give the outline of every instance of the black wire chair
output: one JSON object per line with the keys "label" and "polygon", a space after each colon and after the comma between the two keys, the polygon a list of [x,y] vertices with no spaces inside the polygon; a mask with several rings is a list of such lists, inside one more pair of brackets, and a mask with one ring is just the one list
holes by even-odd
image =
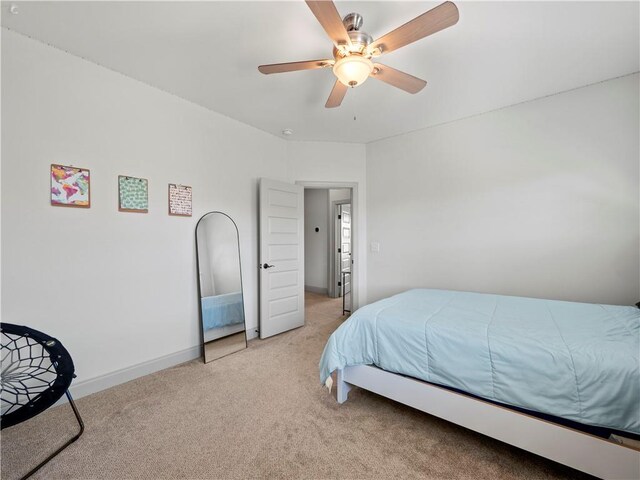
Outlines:
{"label": "black wire chair", "polygon": [[29,477],[81,436],[84,430],[84,424],[76,406],[68,389],[75,375],[72,358],[63,345],[56,339],[31,328],[0,322],[1,342],[1,413],[0,428],[4,429],[25,421],[41,413],[57,402],[65,394],[80,428],[79,432],[30,471],[22,479]]}

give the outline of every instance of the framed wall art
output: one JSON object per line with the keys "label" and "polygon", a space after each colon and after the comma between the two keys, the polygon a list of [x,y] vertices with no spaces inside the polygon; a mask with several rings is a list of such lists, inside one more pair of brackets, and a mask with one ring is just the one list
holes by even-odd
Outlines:
{"label": "framed wall art", "polygon": [[90,171],[87,169],[55,164],[51,164],[50,176],[51,180],[50,199],[52,206],[60,206],[86,208],[90,208]]}
{"label": "framed wall art", "polygon": [[141,178],[125,176],[118,176],[119,211],[123,212],[148,213],[148,180]]}
{"label": "framed wall art", "polygon": [[174,184],[169,184],[168,197],[169,215],[178,216],[192,216],[192,187]]}

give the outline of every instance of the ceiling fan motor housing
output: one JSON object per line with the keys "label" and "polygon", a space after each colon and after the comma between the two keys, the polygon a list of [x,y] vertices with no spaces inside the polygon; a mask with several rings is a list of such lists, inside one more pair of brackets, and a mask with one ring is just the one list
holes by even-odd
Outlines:
{"label": "ceiling fan motor housing", "polygon": [[363,21],[363,16],[358,13],[353,12],[346,15],[343,19],[343,24],[348,33],[353,30],[357,31],[362,27]]}
{"label": "ceiling fan motor housing", "polygon": [[345,56],[355,53],[365,55],[367,46],[373,42],[372,36],[363,31],[359,31],[363,23],[363,16],[357,13],[350,13],[343,18],[343,23],[351,41],[352,45],[350,48],[345,46],[340,49],[334,48],[334,58],[338,59]]}

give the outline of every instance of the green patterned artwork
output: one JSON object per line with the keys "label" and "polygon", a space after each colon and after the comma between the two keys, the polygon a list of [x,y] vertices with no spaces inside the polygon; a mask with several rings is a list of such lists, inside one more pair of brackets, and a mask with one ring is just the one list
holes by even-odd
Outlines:
{"label": "green patterned artwork", "polygon": [[118,182],[119,184],[119,211],[129,212],[148,213],[148,181],[147,179],[124,176],[119,176]]}

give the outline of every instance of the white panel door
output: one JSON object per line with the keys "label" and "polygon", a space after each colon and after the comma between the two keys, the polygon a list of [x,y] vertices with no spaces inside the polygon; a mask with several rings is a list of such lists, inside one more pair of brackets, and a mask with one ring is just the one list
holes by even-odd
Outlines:
{"label": "white panel door", "polygon": [[344,283],[342,290],[346,296],[351,292],[351,267],[352,263],[351,238],[351,204],[342,204],[340,208],[340,269],[341,273],[346,273],[345,275],[341,275]]}
{"label": "white panel door", "polygon": [[260,238],[259,266],[260,272],[260,338],[266,338],[304,325],[304,192],[302,186],[262,178],[260,181],[259,206]]}

